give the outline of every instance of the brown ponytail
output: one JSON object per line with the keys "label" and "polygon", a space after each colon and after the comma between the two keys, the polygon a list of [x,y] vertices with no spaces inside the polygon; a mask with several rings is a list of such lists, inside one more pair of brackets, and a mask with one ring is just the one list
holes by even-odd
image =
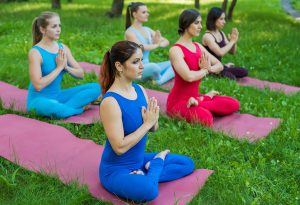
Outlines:
{"label": "brown ponytail", "polygon": [[145,4],[141,2],[132,2],[128,4],[127,8],[126,15],[125,30],[131,26],[132,22],[131,23],[131,18],[133,18],[133,13],[138,11],[139,7],[141,6],[145,6]]}
{"label": "brown ponytail", "polygon": [[47,12],[42,12],[39,16],[34,19],[32,23],[32,29],[33,45],[34,45],[41,41],[43,35],[40,30],[40,27],[45,28],[47,27],[49,23],[48,20],[56,16],[60,16],[57,13],[53,12],[45,11]]}
{"label": "brown ponytail", "polygon": [[138,50],[136,49],[141,49],[143,50],[142,46],[137,44],[134,42],[123,40],[125,41],[120,41],[116,43],[112,46],[111,50],[106,52],[103,58],[99,76],[99,81],[101,86],[102,94],[102,95],[106,93],[107,91],[112,85],[115,80],[115,78],[120,75],[119,74],[115,65],[116,62],[123,64]]}

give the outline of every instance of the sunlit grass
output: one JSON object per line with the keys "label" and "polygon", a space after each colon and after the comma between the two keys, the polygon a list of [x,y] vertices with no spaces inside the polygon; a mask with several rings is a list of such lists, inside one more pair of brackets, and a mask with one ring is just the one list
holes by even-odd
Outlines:
{"label": "sunlit grass", "polygon": [[[299,204],[300,150],[300,113],[299,109],[300,93],[286,96],[284,93],[250,87],[239,86],[236,82],[212,77],[208,77],[202,81],[200,89],[203,94],[211,89],[219,90],[222,94],[232,96],[238,99],[241,105],[240,113],[249,113],[257,116],[282,118],[281,126],[268,135],[265,139],[254,144],[250,144],[246,141],[239,141],[205,127],[171,119],[161,116],[160,121],[160,131],[150,134],[147,151],[159,151],[168,147],[172,152],[188,155],[194,159],[196,168],[207,168],[215,171],[198,195],[194,199],[190,204]],[[261,79],[286,83],[291,85],[300,86],[299,54],[300,50],[300,24],[283,11],[278,0],[261,1],[257,0],[239,0],[234,11],[233,21],[227,23],[225,30],[226,34],[233,27],[238,27],[240,34],[237,56],[225,56],[224,61],[230,61],[249,69],[249,75]],[[101,63],[104,52],[116,41],[123,39],[125,8],[121,19],[110,19],[103,14],[111,8],[111,0],[73,0],[72,4],[62,0],[62,9],[58,11],[63,25],[61,41],[69,46],[77,60],[97,63]],[[18,3],[0,4],[0,80],[10,83],[21,88],[27,88],[29,83],[27,54],[31,46],[31,24],[34,17],[44,10],[50,10],[50,1],[45,0]],[[0,163],[0,175],[4,176],[5,180],[0,181],[0,204],[98,204],[102,203],[90,196],[84,188],[80,189],[75,185],[67,186],[55,179],[26,171],[1,158]],[[170,47],[163,49],[159,49],[151,53],[151,60],[156,62],[168,60],[168,50],[177,40],[178,15],[184,8],[193,8],[194,1],[165,1],[145,0],[151,13],[146,25],[154,29],[160,29],[162,33],[170,42]],[[101,145],[105,142],[105,134],[102,126],[98,124],[86,125],[62,124],[56,121],[30,114],[19,113],[3,109],[0,105],[0,114],[13,113],[64,126],[78,137],[90,139]],[[204,34],[207,11],[213,6],[221,6],[221,1],[210,1],[200,0]],[[79,81],[66,76],[62,87],[74,86]],[[81,83],[97,81],[97,77],[90,73]],[[146,87],[162,89],[155,84],[142,83]],[[126,0],[125,6],[131,1]],[[12,186],[7,184],[17,184]]]}

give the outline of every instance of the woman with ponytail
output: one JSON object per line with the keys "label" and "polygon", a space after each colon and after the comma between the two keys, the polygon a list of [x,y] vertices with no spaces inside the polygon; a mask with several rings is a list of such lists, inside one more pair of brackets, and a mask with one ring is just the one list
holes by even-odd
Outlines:
{"label": "woman with ponytail", "polygon": [[130,41],[121,41],[114,44],[109,52],[107,51],[102,62],[100,77],[100,82],[102,89],[103,98],[100,107],[100,115],[107,138],[101,160],[99,172],[100,181],[104,188],[113,194],[131,201],[140,203],[153,200],[158,194],[158,183],[175,180],[187,175],[193,172],[194,166],[192,159],[185,156],[174,154],[170,154],[168,149],[158,153],[144,153],[146,144],[148,131],[156,131],[158,128],[159,108],[155,98],[148,99],[147,95],[143,87],[132,83],[132,81],[141,79],[143,70],[142,57],[142,46]]}
{"label": "woman with ponytail", "polygon": [[58,118],[64,118],[79,114],[83,112],[85,107],[91,102],[97,99],[100,94],[100,86],[96,83],[90,83],[63,90],[60,87],[61,81],[64,74],[67,73],[76,78],[83,78],[85,74],[83,70],[74,58],[70,50],[67,46],[57,42],[61,32],[61,25],[59,15],[53,12],[44,12],[35,18],[32,25],[33,45],[32,49],[29,52],[29,72],[31,81],[28,89],[27,106],[28,111],[33,110],[39,115]]}
{"label": "woman with ponytail", "polygon": [[222,116],[231,114],[239,109],[239,103],[236,99],[226,96],[219,96],[218,91],[211,91],[206,94],[199,93],[199,86],[202,79],[209,73],[219,73],[223,68],[222,64],[201,45],[199,43],[193,42],[193,38],[199,36],[202,28],[201,22],[202,20],[200,14],[197,10],[187,9],[182,12],[179,18],[179,27],[178,32],[180,37],[170,50],[170,57],[175,73],[175,80],[174,85],[167,99],[167,112],[169,116],[176,117],[185,118],[188,122],[199,123],[203,124],[207,126],[212,126],[213,122],[213,115]]}
{"label": "woman with ponytail", "polygon": [[169,60],[167,61],[159,63],[150,63],[149,58],[150,51],[160,47],[165,47],[169,45],[169,41],[161,35],[159,30],[154,31],[148,27],[143,26],[143,23],[147,22],[149,14],[147,7],[144,3],[138,2],[132,2],[127,6],[126,21],[126,26],[125,39],[135,42],[139,44],[143,44],[144,48],[143,56],[144,56],[143,62],[144,66],[144,72],[143,70],[142,80],[155,80],[157,84],[161,85],[173,78],[174,78],[174,73]]}

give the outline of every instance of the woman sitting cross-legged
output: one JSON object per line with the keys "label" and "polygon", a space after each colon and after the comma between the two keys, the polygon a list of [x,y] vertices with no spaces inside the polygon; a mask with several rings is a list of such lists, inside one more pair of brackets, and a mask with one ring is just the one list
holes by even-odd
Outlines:
{"label": "woman sitting cross-legged", "polygon": [[119,197],[132,201],[139,202],[144,202],[152,200],[156,198],[159,192],[158,187],[159,182],[165,182],[175,180],[183,177],[193,172],[194,166],[192,159],[178,154],[170,154],[168,149],[158,153],[145,153],[145,149],[148,131],[156,131],[158,127],[159,109],[155,98],[148,99],[143,87],[131,82],[142,77],[143,68],[142,59],[142,48],[136,43],[129,41],[121,41],[116,43],[112,46],[111,50],[106,52],[103,60],[99,78],[102,87],[103,99],[100,105],[100,114],[107,138],[101,160],[99,172],[100,181],[105,189]]}
{"label": "woman sitting cross-legged", "polygon": [[64,118],[79,114],[83,112],[88,104],[95,100],[99,97],[101,90],[98,83],[89,83],[66,89],[61,89],[61,83],[63,75],[67,73],[77,78],[83,78],[84,74],[83,70],[71,54],[71,50],[67,46],[57,42],[61,32],[61,23],[58,14],[51,12],[43,12],[41,15],[34,19],[32,27],[33,39],[33,46],[29,53],[29,72],[31,81],[28,89],[27,106],[27,111],[35,110],[37,114],[44,116],[59,118]]}
{"label": "woman sitting cross-legged", "polygon": [[232,97],[224,96],[219,96],[217,91],[211,91],[206,94],[199,93],[199,85],[202,79],[209,73],[219,73],[223,68],[222,64],[201,45],[199,43],[193,42],[193,37],[199,36],[202,27],[201,24],[201,17],[198,11],[191,9],[189,9],[182,12],[179,18],[179,27],[178,32],[180,37],[170,50],[170,59],[175,71],[175,80],[174,85],[167,99],[167,112],[169,116],[184,118],[189,122],[200,123],[211,127],[213,123],[213,115],[228,115],[233,113],[238,110],[240,106],[238,101]]}

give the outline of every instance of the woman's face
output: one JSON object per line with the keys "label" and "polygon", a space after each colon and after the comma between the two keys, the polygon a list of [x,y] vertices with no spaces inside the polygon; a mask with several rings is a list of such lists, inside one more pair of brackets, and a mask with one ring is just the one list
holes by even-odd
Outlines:
{"label": "woman's face", "polygon": [[133,12],[133,16],[135,19],[136,20],[143,23],[143,22],[147,22],[148,20],[149,13],[148,12],[147,6],[143,5],[144,6],[139,6],[137,11],[135,12]]}
{"label": "woman's face", "polygon": [[216,29],[220,30],[224,28],[222,27],[224,27],[226,22],[225,17],[225,13],[221,13],[223,14],[217,19],[215,23]]}
{"label": "woman's face", "polygon": [[43,37],[46,37],[52,40],[58,40],[60,36],[61,30],[61,25],[60,18],[57,16],[55,16],[47,20],[49,24],[48,24],[46,28],[41,28],[41,31],[43,35]]}
{"label": "woman's face", "polygon": [[127,78],[131,80],[136,80],[141,79],[142,75],[143,67],[144,67],[142,63],[142,59],[143,55],[142,51],[139,47],[134,54],[126,61],[125,62],[123,65],[124,68],[122,74]]}
{"label": "woman's face", "polygon": [[202,28],[202,20],[200,16],[198,16],[194,22],[186,29],[186,33],[187,32],[192,36],[194,37],[199,36]]}

